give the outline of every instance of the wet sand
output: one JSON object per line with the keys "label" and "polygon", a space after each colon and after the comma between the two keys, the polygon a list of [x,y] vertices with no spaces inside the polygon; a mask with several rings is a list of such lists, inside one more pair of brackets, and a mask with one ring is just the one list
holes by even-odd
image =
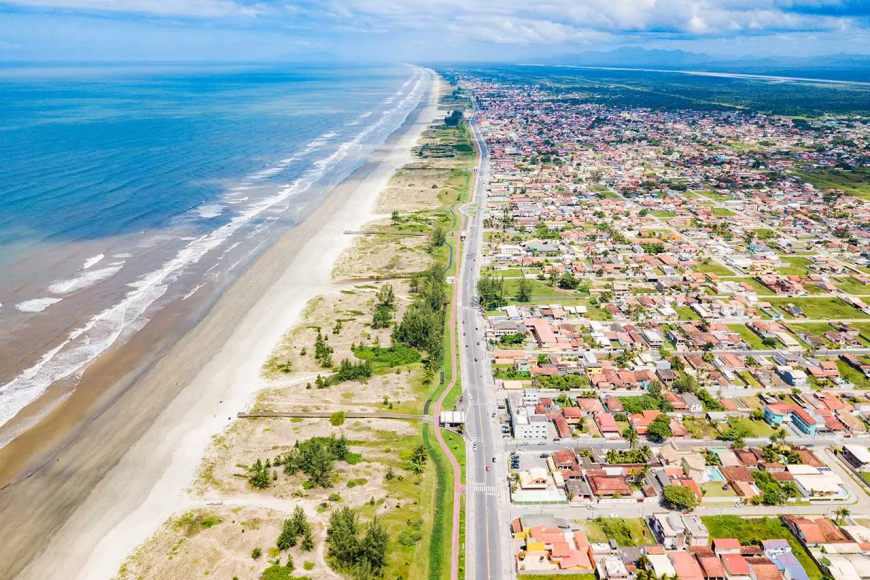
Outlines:
{"label": "wet sand", "polygon": [[[394,171],[408,161],[411,148],[434,114],[432,85],[404,125],[347,180],[335,188],[303,222],[284,235],[231,286],[201,320],[192,301],[166,308],[131,340],[89,367],[75,393],[38,425],[0,450],[0,551],[0,579],[53,578],[63,569],[63,578],[111,578],[124,558],[171,514],[186,505],[188,487],[211,436],[221,431],[262,386],[259,368],[283,333],[292,326],[308,299],[331,289],[331,264],[353,239],[342,231],[356,229],[372,219],[376,197]],[[188,329],[177,342],[178,328]]]}

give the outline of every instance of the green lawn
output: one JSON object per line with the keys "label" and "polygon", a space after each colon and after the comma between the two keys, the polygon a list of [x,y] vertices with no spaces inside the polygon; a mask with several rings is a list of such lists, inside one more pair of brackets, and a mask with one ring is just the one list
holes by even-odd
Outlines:
{"label": "green lawn", "polygon": [[755,232],[757,238],[761,240],[768,240],[774,238],[777,234],[775,230],[764,228],[759,228],[751,230],[751,231]]}
{"label": "green lawn", "polygon": [[690,433],[693,438],[703,439],[708,438],[712,439],[718,435],[718,431],[707,420],[700,418],[686,416],[683,421],[683,425]]}
{"label": "green lawn", "polygon": [[741,425],[747,428],[751,432],[754,437],[768,437],[775,432],[767,423],[762,420],[757,422],[747,418],[733,418],[729,420],[729,425],[734,426]]}
{"label": "green lawn", "polygon": [[728,217],[733,216],[738,214],[726,208],[717,207],[713,207],[711,211],[714,216],[721,217]]}
{"label": "green lawn", "polygon": [[836,284],[837,288],[853,295],[870,295],[870,285],[865,285],[850,277],[840,278],[842,281]]}
{"label": "green lawn", "polygon": [[806,276],[809,272],[808,266],[812,263],[810,260],[801,256],[783,256],[779,259],[791,265],[785,267],[775,268],[778,272],[784,275],[791,275]]}
{"label": "green lawn", "polygon": [[766,349],[762,341],[762,338],[742,324],[729,324],[728,328],[734,332],[738,333],[741,337],[743,341],[747,343],[753,350],[762,350]]}
{"label": "green lawn", "polygon": [[606,542],[611,539],[616,540],[620,547],[629,547],[655,543],[654,538],[643,519],[596,518],[584,524],[589,542]]}
{"label": "green lawn", "polygon": [[804,297],[800,298],[770,298],[769,303],[784,313],[785,318],[795,318],[785,311],[785,306],[790,303],[801,308],[808,319],[854,319],[869,318],[866,314],[847,304],[841,299],[836,297],[823,297],[815,298]]}
{"label": "green lawn", "polygon": [[508,269],[504,270],[489,270],[480,272],[483,275],[490,275],[496,277],[496,278],[501,277],[508,279],[509,278],[520,278],[524,277],[524,272],[520,269]]}
{"label": "green lawn", "polygon": [[807,332],[823,338],[825,333],[834,329],[827,323],[788,323],[787,328],[796,335],[803,332]]}
{"label": "green lawn", "polygon": [[699,486],[704,497],[718,498],[727,497],[737,497],[737,495],[729,485],[726,489],[722,489],[726,482],[709,482]]}
{"label": "green lawn", "polygon": [[649,213],[656,217],[666,219],[676,217],[676,213],[672,211],[668,210],[653,210]]}
{"label": "green lawn", "polygon": [[675,309],[679,316],[679,319],[685,321],[701,320],[701,317],[693,310],[687,306],[681,306],[675,308]]}
{"label": "green lawn", "polygon": [[709,532],[711,540],[718,538],[738,538],[743,545],[750,545],[768,539],[786,539],[789,543],[795,556],[801,564],[811,580],[821,580],[823,576],[821,571],[815,563],[810,555],[800,542],[785,526],[778,518],[745,518],[733,515],[713,516],[701,517]]}
{"label": "green lawn", "polygon": [[712,191],[708,190],[698,192],[701,196],[718,201],[726,201],[731,199],[731,197]]}
{"label": "green lawn", "polygon": [[870,389],[870,381],[860,372],[849,365],[844,361],[837,359],[837,365],[842,377],[854,384],[857,388],[864,389]]}
{"label": "green lawn", "polygon": [[[558,289],[557,286],[550,286],[548,282],[537,280],[528,280],[531,284],[531,293],[533,297],[547,297],[558,296],[565,297],[573,294],[580,295],[579,293],[561,290]],[[508,298],[515,298],[518,292],[520,281],[518,278],[504,280],[505,291]]]}
{"label": "green lawn", "polygon": [[707,264],[699,264],[691,267],[694,272],[714,274],[720,276],[733,276],[734,272],[728,268],[722,265],[714,263],[709,263]]}
{"label": "green lawn", "polygon": [[870,170],[864,169],[859,169],[851,171],[830,168],[824,169],[819,168],[797,173],[802,179],[820,189],[839,189],[850,195],[865,199],[870,199]]}
{"label": "green lawn", "polygon": [[442,429],[442,436],[453,454],[456,458],[461,468],[461,481],[465,483],[466,459],[466,448],[463,438],[453,432],[446,429]]}

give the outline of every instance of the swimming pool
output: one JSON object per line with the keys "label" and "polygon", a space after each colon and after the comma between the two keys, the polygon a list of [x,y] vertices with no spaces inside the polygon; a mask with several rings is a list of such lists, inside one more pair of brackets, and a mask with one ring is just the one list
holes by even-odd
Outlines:
{"label": "swimming pool", "polygon": [[726,478],[724,476],[721,472],[718,467],[712,466],[707,466],[706,469],[706,476],[708,481],[718,482],[719,481],[725,481]]}

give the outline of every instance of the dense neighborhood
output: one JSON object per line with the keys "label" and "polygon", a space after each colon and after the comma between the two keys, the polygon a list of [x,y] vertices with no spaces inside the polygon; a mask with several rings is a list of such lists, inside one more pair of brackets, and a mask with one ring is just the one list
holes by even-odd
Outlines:
{"label": "dense neighborhood", "polygon": [[[870,236],[865,230],[870,204],[846,190],[819,185],[817,177],[863,165],[869,141],[867,121],[832,117],[809,121],[733,111],[661,110],[593,104],[564,87],[512,84],[472,76],[462,82],[479,109],[476,120],[490,153],[481,271],[477,286],[490,367],[500,399],[495,415],[509,454],[509,495],[516,571],[520,574],[597,573],[599,578],[803,580],[870,578],[870,522],[849,515],[870,496],[870,454],[866,439],[870,416],[870,326]],[[717,518],[745,520],[722,514],[768,515],[764,537],[717,525]]]}

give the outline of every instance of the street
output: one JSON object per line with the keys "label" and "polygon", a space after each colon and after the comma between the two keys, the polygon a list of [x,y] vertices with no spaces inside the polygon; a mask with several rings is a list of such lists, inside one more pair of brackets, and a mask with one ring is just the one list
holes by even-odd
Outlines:
{"label": "street", "polygon": [[456,289],[460,307],[459,320],[461,376],[464,387],[464,408],[466,412],[467,479],[466,548],[467,577],[481,580],[513,577],[514,568],[507,547],[508,538],[509,496],[506,462],[500,429],[490,413],[496,409],[494,386],[489,365],[482,317],[476,307],[476,282],[479,269],[482,239],[482,221],[486,205],[486,190],[488,167],[488,153],[485,142],[473,121],[471,125],[480,154],[473,194],[477,211],[468,218],[460,287]]}

